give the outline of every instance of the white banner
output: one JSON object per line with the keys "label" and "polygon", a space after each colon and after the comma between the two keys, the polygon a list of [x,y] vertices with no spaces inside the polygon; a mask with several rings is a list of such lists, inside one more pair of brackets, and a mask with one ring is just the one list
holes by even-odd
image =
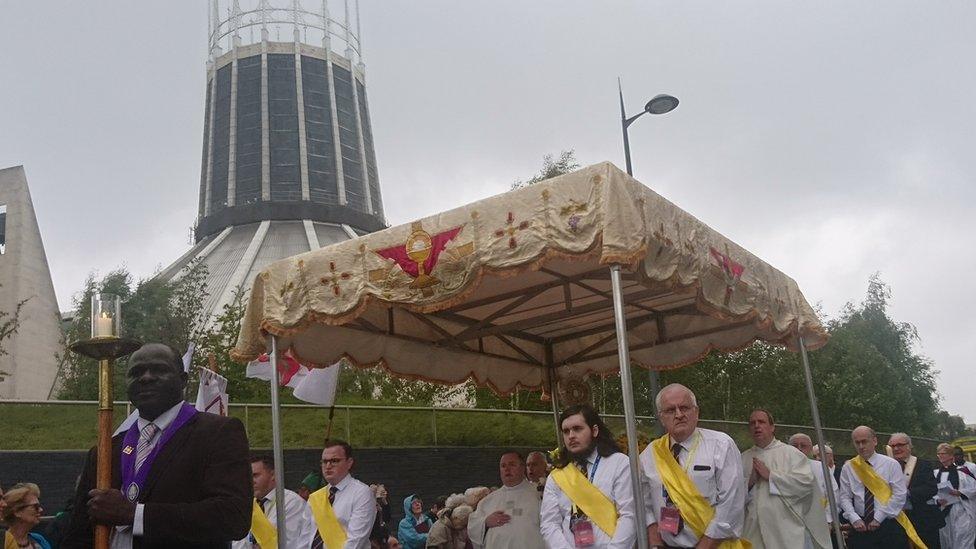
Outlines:
{"label": "white banner", "polygon": [[342,363],[337,363],[325,368],[319,368],[311,369],[294,390],[294,396],[303,401],[324,406],[334,405]]}
{"label": "white banner", "polygon": [[200,368],[200,380],[195,408],[199,411],[224,416],[228,416],[228,411],[229,397],[226,391],[227,387],[227,379],[214,371],[204,368]]}

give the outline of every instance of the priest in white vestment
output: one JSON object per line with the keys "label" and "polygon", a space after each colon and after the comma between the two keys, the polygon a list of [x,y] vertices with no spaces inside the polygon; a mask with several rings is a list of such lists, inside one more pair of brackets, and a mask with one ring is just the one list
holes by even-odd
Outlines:
{"label": "priest in white vestment", "polygon": [[809,459],[802,452],[774,438],[775,425],[771,414],[765,410],[754,410],[749,418],[749,427],[755,446],[742,453],[743,473],[748,490],[744,525],[742,538],[750,541],[754,549],[798,547],[799,540],[808,540],[815,549],[828,549],[832,546],[821,501],[824,497],[817,484]]}
{"label": "priest in white vestment", "polygon": [[468,534],[473,546],[477,549],[545,549],[546,545],[541,534],[540,525],[540,500],[535,485],[526,478],[526,465],[522,456],[515,451],[502,454],[499,465],[502,487],[482,499],[468,520]]}
{"label": "priest in white vestment", "polygon": [[953,448],[948,444],[942,443],[937,448],[937,454],[941,467],[934,471],[938,484],[939,490],[934,499],[946,515],[946,525],[939,531],[942,549],[971,548],[976,540],[976,523],[967,502],[976,498],[976,480],[962,470],[962,466],[957,465],[953,458]]}

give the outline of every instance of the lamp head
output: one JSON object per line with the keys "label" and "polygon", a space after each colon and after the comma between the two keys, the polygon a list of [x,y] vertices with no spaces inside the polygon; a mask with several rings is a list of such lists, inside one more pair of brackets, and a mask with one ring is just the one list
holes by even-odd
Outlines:
{"label": "lamp head", "polygon": [[677,98],[667,94],[658,94],[649,101],[648,101],[644,108],[645,112],[652,114],[664,114],[673,110],[678,106],[679,101]]}

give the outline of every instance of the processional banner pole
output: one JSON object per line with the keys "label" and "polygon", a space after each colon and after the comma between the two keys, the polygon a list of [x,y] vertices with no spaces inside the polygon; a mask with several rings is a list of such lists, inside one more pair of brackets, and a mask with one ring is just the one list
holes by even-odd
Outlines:
{"label": "processional banner pole", "polygon": [[614,264],[610,269],[615,323],[617,338],[619,362],[628,446],[636,518],[638,529],[637,541],[639,549],[648,549],[647,529],[642,484],[640,480],[641,473],[637,449],[638,435],[636,425],[636,416],[630,364],[629,351],[620,267]]}
{"label": "processional banner pole", "polygon": [[[114,400],[113,379],[114,361],[135,351],[142,345],[139,341],[120,337],[121,329],[121,301],[118,295],[103,293],[91,295],[91,338],[72,343],[69,348],[72,352],[98,361],[99,396],[98,401],[98,435],[96,457],[96,488],[102,490],[112,489],[112,440],[114,417]],[[111,526],[99,524],[95,526],[94,545],[95,549],[109,549]]]}

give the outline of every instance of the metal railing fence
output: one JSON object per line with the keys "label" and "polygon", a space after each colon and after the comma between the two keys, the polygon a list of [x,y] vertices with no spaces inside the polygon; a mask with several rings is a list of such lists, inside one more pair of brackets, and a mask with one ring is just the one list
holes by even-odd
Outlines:
{"label": "metal railing fence", "polygon": [[[552,413],[548,411],[464,408],[359,405],[336,405],[331,436],[346,440],[358,447],[415,447],[500,445],[554,447]],[[26,425],[8,425],[4,417],[23,424],[24,410],[71,408],[71,413],[53,414],[56,427],[77,434],[83,439],[87,431],[94,437],[96,401],[0,399],[0,432],[18,428],[42,430],[33,434],[43,438],[44,422],[30,422]],[[309,404],[282,404],[284,446],[288,448],[319,447],[324,439],[328,422],[329,408]],[[229,414],[242,420],[253,448],[271,446],[270,403],[230,403]],[[739,421],[700,419],[701,427],[727,432],[742,449],[751,446],[747,422]],[[824,427],[825,437],[838,456],[851,455],[850,429]],[[934,458],[936,445],[943,441],[928,437],[912,436],[916,454]],[[802,432],[814,438],[813,426],[777,424],[777,437],[785,442],[793,433]],[[601,414],[610,429],[619,436],[624,433],[624,415]],[[649,439],[654,420],[653,416],[637,415],[638,431]],[[131,403],[118,400],[115,404],[117,424],[131,412]],[[888,433],[879,433],[879,451],[883,451]],[[69,449],[55,445],[40,444],[41,449]],[[13,410],[18,410],[22,413],[11,419]],[[40,419],[37,414],[29,414],[33,419]]]}

